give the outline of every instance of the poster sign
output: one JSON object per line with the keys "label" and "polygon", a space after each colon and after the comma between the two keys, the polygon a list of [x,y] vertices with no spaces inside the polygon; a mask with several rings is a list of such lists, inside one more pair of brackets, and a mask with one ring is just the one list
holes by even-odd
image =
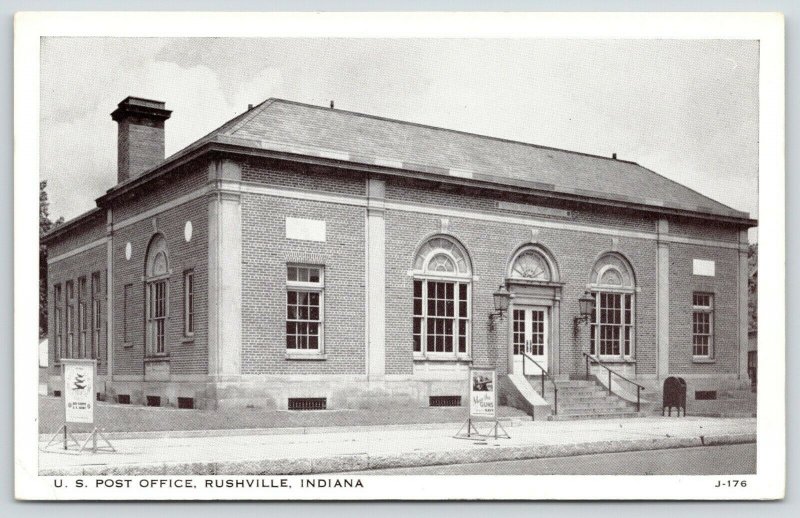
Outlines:
{"label": "poster sign", "polygon": [[65,422],[70,423],[93,423],[93,416],[95,400],[94,380],[95,376],[95,360],[85,360],[63,359],[64,394],[65,410]]}
{"label": "poster sign", "polygon": [[496,419],[496,371],[493,369],[470,369],[470,386],[469,397],[470,417],[475,417],[492,419]]}

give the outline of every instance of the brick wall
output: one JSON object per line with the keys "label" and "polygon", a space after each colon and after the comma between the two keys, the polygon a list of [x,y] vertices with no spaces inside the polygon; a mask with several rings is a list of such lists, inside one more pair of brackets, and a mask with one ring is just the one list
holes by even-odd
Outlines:
{"label": "brick wall", "polygon": [[361,173],[340,169],[303,164],[282,163],[278,164],[275,160],[252,158],[241,162],[243,181],[256,183],[279,187],[284,187],[315,190],[314,191],[364,196],[366,191],[365,176]]}
{"label": "brick wall", "polygon": [[[392,178],[387,181],[386,194],[387,199],[452,208],[484,211],[499,214],[511,215],[578,224],[600,225],[624,230],[655,232],[655,219],[651,217],[643,217],[628,210],[607,207],[600,209],[584,204],[562,201],[556,201],[540,197],[505,193],[501,195],[491,191],[466,188],[454,188],[450,186],[443,190],[436,182]],[[541,212],[534,215],[523,210],[503,209],[497,207],[500,200],[516,204],[527,205],[547,210],[554,209],[551,214]],[[569,211],[569,215],[558,215]]]}
{"label": "brick wall", "polygon": [[[326,203],[301,201],[254,194],[243,194],[242,199],[243,253],[242,268],[242,374],[365,374],[365,217],[363,208]],[[324,264],[324,342],[325,360],[287,360],[285,330],[286,308],[286,268],[291,263]],[[285,220],[286,216],[326,221],[326,242],[285,239]]]}
{"label": "brick wall", "polygon": [[[737,363],[739,342],[738,299],[738,250],[675,244],[670,244],[670,372],[696,374],[722,372],[737,373]],[[692,358],[692,295],[694,291],[714,293],[714,327],[715,359],[714,363],[693,363]],[[695,258],[715,261],[715,277],[693,275],[693,262]]]}
{"label": "brick wall", "polygon": [[[466,248],[472,259],[474,274],[480,278],[472,283],[472,355],[474,363],[495,365],[504,373],[507,365],[507,349],[492,344],[507,344],[508,318],[498,321],[494,332],[488,330],[488,315],[494,311],[493,293],[505,279],[506,268],[513,255],[522,244],[530,241],[532,227],[459,218],[449,218],[448,234],[458,239]],[[387,374],[410,374],[412,367],[411,337],[412,315],[412,278],[408,276],[416,251],[426,236],[441,231],[441,218],[437,216],[391,210],[386,213],[387,284],[386,291],[387,309]],[[562,373],[578,373],[582,364],[581,352],[588,351],[588,332],[585,326],[577,337],[573,336],[573,319],[578,313],[578,299],[586,288],[591,270],[598,256],[612,249],[612,240],[610,236],[564,230],[540,229],[536,240],[552,252],[561,274],[561,281],[565,283],[562,293],[560,327],[560,363]],[[617,250],[628,258],[636,274],[640,291],[636,296],[636,354],[640,373],[655,372],[655,241],[619,238]]]}
{"label": "brick wall", "polygon": [[114,209],[114,221],[119,222],[165,203],[171,202],[179,197],[190,193],[205,186],[208,181],[208,164],[204,161],[197,161],[190,165],[178,168],[150,183],[147,188],[133,195],[127,196],[115,202]]}
{"label": "brick wall", "polygon": [[84,245],[91,243],[106,236],[106,212],[101,209],[84,220],[73,229],[61,235],[55,240],[48,244],[48,256],[52,258],[73,250]]}
{"label": "brick wall", "polygon": [[[154,219],[150,218],[115,230],[113,238],[113,284],[114,340],[115,346],[114,373],[121,375],[142,375],[145,352],[145,261],[148,245],[157,231],[166,239],[171,273],[168,282],[169,319],[167,324],[166,349],[170,359],[170,374],[206,374],[208,367],[207,317],[208,313],[207,285],[208,279],[208,199],[202,197],[158,214]],[[195,329],[193,339],[186,339],[183,332],[184,272],[190,269],[194,270],[194,301]],[[129,292],[127,321],[128,340],[124,338],[125,285],[130,285]],[[191,221],[193,229],[191,241],[185,242],[184,229],[187,221]],[[130,260],[125,258],[125,247],[130,241],[132,252]]]}
{"label": "brick wall", "polygon": [[700,239],[704,239],[724,241],[736,243],[738,240],[738,235],[739,229],[729,224],[711,221],[695,220],[684,218],[673,218],[669,220],[669,233],[675,235]]}
{"label": "brick wall", "polygon": [[[98,364],[98,375],[107,374],[107,359],[106,348],[107,340],[106,323],[107,319],[106,304],[106,257],[107,253],[105,245],[101,245],[48,265],[48,303],[49,319],[48,340],[49,372],[54,375],[60,375],[61,366],[57,359],[66,357],[67,339],[67,297],[66,282],[71,280],[74,286],[73,315],[74,345],[77,350],[79,338],[78,306],[79,296],[79,278],[84,277],[86,281],[86,314],[87,322],[86,349],[90,350],[93,323],[92,304],[92,273],[99,272],[100,286],[100,295],[95,297],[100,301],[101,308],[99,341],[96,345]],[[55,312],[56,305],[62,308],[62,350],[60,354],[57,350]],[[61,296],[59,301],[54,299],[54,288],[57,284],[61,286]],[[91,234],[93,229],[89,228],[87,234]]]}

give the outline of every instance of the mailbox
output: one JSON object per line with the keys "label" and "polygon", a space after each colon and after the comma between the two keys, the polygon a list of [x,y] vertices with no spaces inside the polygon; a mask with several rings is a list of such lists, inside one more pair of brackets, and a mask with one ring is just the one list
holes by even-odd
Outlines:
{"label": "mailbox", "polygon": [[686,416],[686,406],[687,384],[683,378],[669,377],[664,381],[663,388],[662,417],[664,414],[664,408],[668,409],[668,415],[671,416],[671,411],[674,406],[677,412],[677,416],[680,416],[680,409],[683,409],[683,415]]}

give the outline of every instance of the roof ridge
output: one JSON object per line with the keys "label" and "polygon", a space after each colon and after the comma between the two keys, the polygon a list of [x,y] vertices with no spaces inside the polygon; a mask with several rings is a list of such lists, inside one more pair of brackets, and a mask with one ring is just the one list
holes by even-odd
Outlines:
{"label": "roof ridge", "polygon": [[278,99],[270,97],[263,101],[246,112],[244,115],[234,126],[223,133],[229,135],[233,135],[237,131],[245,124],[254,118],[259,113],[260,113],[277,100]]}
{"label": "roof ridge", "polygon": [[611,157],[578,151],[559,148],[488,135],[426,124],[364,113],[336,108],[331,108],[280,98],[269,98],[274,102],[279,102],[326,111],[335,111],[367,118],[436,130],[443,131],[492,140],[506,143],[523,145],[540,149],[584,156],[635,165],[640,165],[635,162]]}

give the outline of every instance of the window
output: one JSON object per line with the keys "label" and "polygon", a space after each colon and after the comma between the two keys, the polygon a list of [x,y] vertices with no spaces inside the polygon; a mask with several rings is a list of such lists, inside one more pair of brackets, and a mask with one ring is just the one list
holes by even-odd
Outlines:
{"label": "window", "polygon": [[323,293],[324,283],[322,267],[310,266],[287,265],[287,293],[286,344],[287,350],[298,352],[322,352],[323,312]]}
{"label": "window", "polygon": [[67,299],[66,304],[66,332],[67,336],[66,351],[65,358],[73,358],[74,357],[74,286],[71,280],[66,282],[66,295]]}
{"label": "window", "polygon": [[512,278],[536,281],[548,281],[552,280],[551,270],[548,262],[541,253],[532,248],[529,248],[518,254],[512,264],[510,275]]}
{"label": "window", "polygon": [[693,292],[692,343],[692,353],[694,357],[713,358],[713,294]]}
{"label": "window", "polygon": [[464,249],[453,240],[443,236],[431,239],[422,246],[414,260],[412,340],[413,354],[423,357],[450,356],[467,355],[469,351],[471,310],[471,271],[469,259]]}
{"label": "window", "polygon": [[91,358],[94,359],[98,358],[98,354],[100,342],[102,317],[101,304],[101,280],[99,271],[92,274],[91,280],[92,302],[92,329],[91,352]]}
{"label": "window", "polygon": [[148,314],[149,341],[151,348],[151,353],[158,354],[163,354],[165,351],[167,304],[166,296],[167,294],[167,282],[163,280],[161,281],[153,282],[148,285],[150,302]]}
{"label": "window", "polygon": [[129,340],[129,323],[130,301],[131,292],[133,288],[133,284],[128,284],[123,286],[123,342],[128,344]]}
{"label": "window", "polygon": [[194,292],[193,283],[193,270],[184,271],[184,335],[188,337],[193,335],[194,331],[194,303],[193,296]]}
{"label": "window", "polygon": [[635,284],[632,269],[627,261],[619,255],[614,253],[602,256],[597,262],[591,273],[590,286],[595,303],[590,316],[590,353],[607,359],[632,357],[634,352],[635,306],[634,302]]}
{"label": "window", "polygon": [[590,335],[590,354],[595,355],[599,352],[600,356],[610,357],[631,356],[631,348],[633,329],[632,295],[612,293],[599,292],[593,294],[595,303],[590,320],[591,324]]}
{"label": "window", "polygon": [[153,237],[148,248],[146,263],[146,320],[147,334],[146,338],[148,355],[167,355],[167,344],[166,325],[169,313],[169,261],[167,251],[166,240],[160,234]]}
{"label": "window", "polygon": [[58,364],[63,354],[63,329],[62,302],[61,298],[62,294],[62,289],[60,284],[54,285],[54,317],[53,321],[55,342],[54,345],[54,361]]}
{"label": "window", "polygon": [[79,333],[78,344],[77,358],[86,358],[87,350],[87,336],[88,326],[86,308],[86,300],[87,296],[86,289],[86,277],[81,277],[78,281],[78,329]]}

